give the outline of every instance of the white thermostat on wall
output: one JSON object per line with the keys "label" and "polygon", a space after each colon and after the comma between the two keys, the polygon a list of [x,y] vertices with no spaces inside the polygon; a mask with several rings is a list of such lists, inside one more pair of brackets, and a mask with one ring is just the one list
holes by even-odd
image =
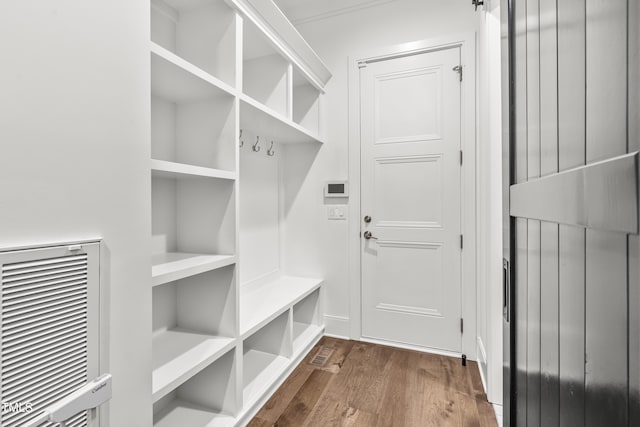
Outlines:
{"label": "white thermostat on wall", "polygon": [[327,197],[349,197],[348,185],[348,181],[329,181],[325,183],[324,196]]}

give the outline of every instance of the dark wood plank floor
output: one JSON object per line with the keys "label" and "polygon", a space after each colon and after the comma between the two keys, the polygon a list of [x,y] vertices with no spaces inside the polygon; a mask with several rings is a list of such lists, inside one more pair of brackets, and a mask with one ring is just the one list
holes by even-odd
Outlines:
{"label": "dark wood plank floor", "polygon": [[[365,427],[384,426],[434,426],[493,427],[497,425],[493,410],[484,393],[476,363],[469,361],[464,368],[458,359],[360,342],[324,337],[305,358],[281,387],[269,400],[250,423],[249,427],[282,426],[361,426]],[[334,352],[322,368],[309,364],[320,345],[333,348]]]}

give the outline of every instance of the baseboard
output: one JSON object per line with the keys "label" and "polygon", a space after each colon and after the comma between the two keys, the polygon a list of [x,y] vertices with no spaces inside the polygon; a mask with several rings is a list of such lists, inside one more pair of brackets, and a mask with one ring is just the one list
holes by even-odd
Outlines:
{"label": "baseboard", "polygon": [[487,371],[487,360],[485,348],[481,337],[477,337],[477,348],[478,364],[481,380],[485,394],[488,395],[488,391],[486,379]]}
{"label": "baseboard", "polygon": [[350,319],[347,317],[328,315],[324,315],[325,333],[326,337],[327,336],[344,339],[350,339]]}
{"label": "baseboard", "polygon": [[[360,341],[369,343],[376,344],[404,349],[427,353],[450,357],[459,358],[461,357],[461,353],[452,352],[433,348],[424,347],[402,343],[371,338],[365,337],[361,337]],[[468,358],[468,360],[474,360],[469,358]]]}
{"label": "baseboard", "polygon": [[495,416],[499,427],[503,427],[503,406],[498,404],[492,404]]}

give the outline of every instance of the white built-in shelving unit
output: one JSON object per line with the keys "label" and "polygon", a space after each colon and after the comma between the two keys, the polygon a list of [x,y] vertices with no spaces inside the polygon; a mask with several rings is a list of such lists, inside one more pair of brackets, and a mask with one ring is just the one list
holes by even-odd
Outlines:
{"label": "white built-in shelving unit", "polygon": [[321,310],[322,279],[287,275],[286,263],[287,251],[282,238],[287,223],[283,207],[287,196],[282,178],[287,144],[322,144],[322,93],[331,74],[271,0],[151,0],[151,96],[152,258],[153,332],[152,394],[155,426],[244,426],[323,334]]}

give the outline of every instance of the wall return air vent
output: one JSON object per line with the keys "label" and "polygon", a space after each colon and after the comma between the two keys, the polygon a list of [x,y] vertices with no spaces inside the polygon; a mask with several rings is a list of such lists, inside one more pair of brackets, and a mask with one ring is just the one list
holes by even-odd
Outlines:
{"label": "wall return air vent", "polygon": [[[66,397],[99,374],[99,276],[100,242],[92,241],[56,246],[4,251],[0,251],[0,394],[2,401],[0,416],[0,426],[15,427],[31,424],[45,409]],[[83,411],[67,420],[66,427],[94,427],[99,426],[95,411]],[[42,426],[54,426],[49,421]]]}

